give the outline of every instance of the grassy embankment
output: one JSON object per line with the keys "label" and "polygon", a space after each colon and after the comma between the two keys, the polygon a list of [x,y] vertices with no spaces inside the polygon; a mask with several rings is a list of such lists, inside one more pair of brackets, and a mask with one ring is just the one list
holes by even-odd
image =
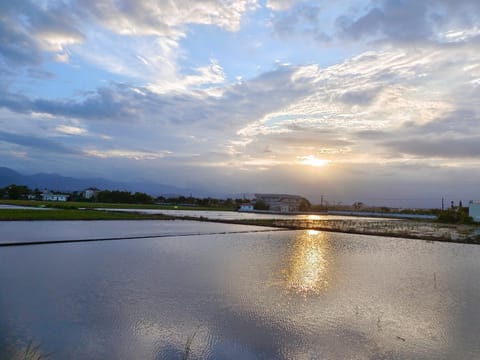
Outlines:
{"label": "grassy embankment", "polygon": [[153,219],[158,220],[168,220],[173,218],[169,216],[158,214],[142,214],[122,212],[88,210],[68,209],[33,210],[27,209],[0,209],[0,221],[29,220],[149,220]]}
{"label": "grassy embankment", "polygon": [[[166,220],[176,218],[170,216],[158,214],[145,214],[109,211],[99,211],[94,208],[114,209],[116,208],[127,209],[155,209],[159,210],[163,209],[172,210],[193,210],[202,211],[206,210],[225,211],[231,211],[233,209],[185,206],[177,205],[135,204],[120,204],[104,203],[82,202],[56,202],[23,200],[1,200],[1,204],[32,207],[32,209],[0,209],[0,220],[8,221],[17,220],[148,220],[152,219],[159,220]],[[48,210],[40,210],[33,208],[40,208],[48,208]]]}
{"label": "grassy embankment", "polygon": [[186,210],[207,211],[205,210],[214,211],[234,211],[235,209],[231,207],[211,207],[191,206],[178,204],[178,205],[141,204],[113,203],[87,202],[55,202],[47,201],[25,200],[0,200],[0,204],[35,207],[42,207],[62,209],[77,209],[81,208],[92,209],[96,208],[137,209],[151,209]]}

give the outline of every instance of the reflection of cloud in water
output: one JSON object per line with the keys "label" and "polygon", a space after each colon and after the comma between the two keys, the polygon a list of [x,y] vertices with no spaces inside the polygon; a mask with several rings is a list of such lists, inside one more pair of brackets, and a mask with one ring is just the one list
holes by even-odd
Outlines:
{"label": "reflection of cloud in water", "polygon": [[286,263],[286,267],[283,271],[285,278],[285,285],[288,290],[301,294],[306,295],[314,293],[318,293],[327,288],[329,283],[329,259],[330,245],[325,233],[313,230],[300,232],[294,243],[290,258]]}

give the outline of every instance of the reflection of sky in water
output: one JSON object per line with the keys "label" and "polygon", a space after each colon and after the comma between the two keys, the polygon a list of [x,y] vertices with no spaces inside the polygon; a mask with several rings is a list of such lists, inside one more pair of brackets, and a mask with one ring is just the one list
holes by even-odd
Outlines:
{"label": "reflection of sky in water", "polygon": [[[478,306],[480,290],[480,247],[311,231],[283,231],[263,233],[206,235],[109,242],[34,246],[0,249],[0,336],[0,352],[3,342],[21,340],[26,346],[31,338],[55,359],[182,359],[188,338],[194,334],[190,359],[306,359],[319,358],[342,359],[480,359],[480,311]],[[71,222],[56,223],[55,233],[71,228]],[[39,223],[21,223],[33,233],[38,232]],[[89,227],[74,227],[79,235],[90,234]],[[147,223],[133,222],[136,232]]]}
{"label": "reflection of sky in water", "polygon": [[329,261],[328,257],[329,245],[328,241],[323,232],[313,230],[309,230],[300,233],[293,244],[291,257],[286,264],[287,268],[285,270],[286,288],[300,294],[307,295],[313,293],[317,293],[328,286],[328,273]]}

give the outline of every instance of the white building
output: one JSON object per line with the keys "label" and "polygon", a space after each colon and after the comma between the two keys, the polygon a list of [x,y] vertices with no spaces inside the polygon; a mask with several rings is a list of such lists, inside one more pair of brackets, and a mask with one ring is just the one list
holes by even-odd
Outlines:
{"label": "white building", "polygon": [[250,212],[254,210],[254,205],[249,203],[250,204],[241,204],[239,210],[237,211],[246,212]]}
{"label": "white building", "polygon": [[469,216],[471,216],[472,217],[474,221],[476,221],[480,222],[480,201],[470,201],[469,204]]}
{"label": "white building", "polygon": [[83,191],[83,197],[86,199],[90,199],[96,197],[100,191],[99,189],[95,188],[89,188]]}
{"label": "white building", "polygon": [[54,194],[50,192],[45,192],[41,194],[41,196],[43,201],[53,201],[66,202],[68,199],[70,195],[66,194]]}

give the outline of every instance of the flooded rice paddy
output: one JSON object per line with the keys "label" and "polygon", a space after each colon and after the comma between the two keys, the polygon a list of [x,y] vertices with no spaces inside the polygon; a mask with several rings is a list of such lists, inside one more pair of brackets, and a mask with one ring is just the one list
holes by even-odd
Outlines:
{"label": "flooded rice paddy", "polygon": [[480,359],[480,326],[480,250],[479,246],[313,231],[278,231],[250,226],[174,221],[139,221],[61,222],[0,222],[1,242],[104,238],[109,237],[139,237],[127,240],[0,247],[0,353],[24,353],[29,344],[35,344],[37,353],[48,354],[53,359],[184,359],[186,354],[190,359]]}

